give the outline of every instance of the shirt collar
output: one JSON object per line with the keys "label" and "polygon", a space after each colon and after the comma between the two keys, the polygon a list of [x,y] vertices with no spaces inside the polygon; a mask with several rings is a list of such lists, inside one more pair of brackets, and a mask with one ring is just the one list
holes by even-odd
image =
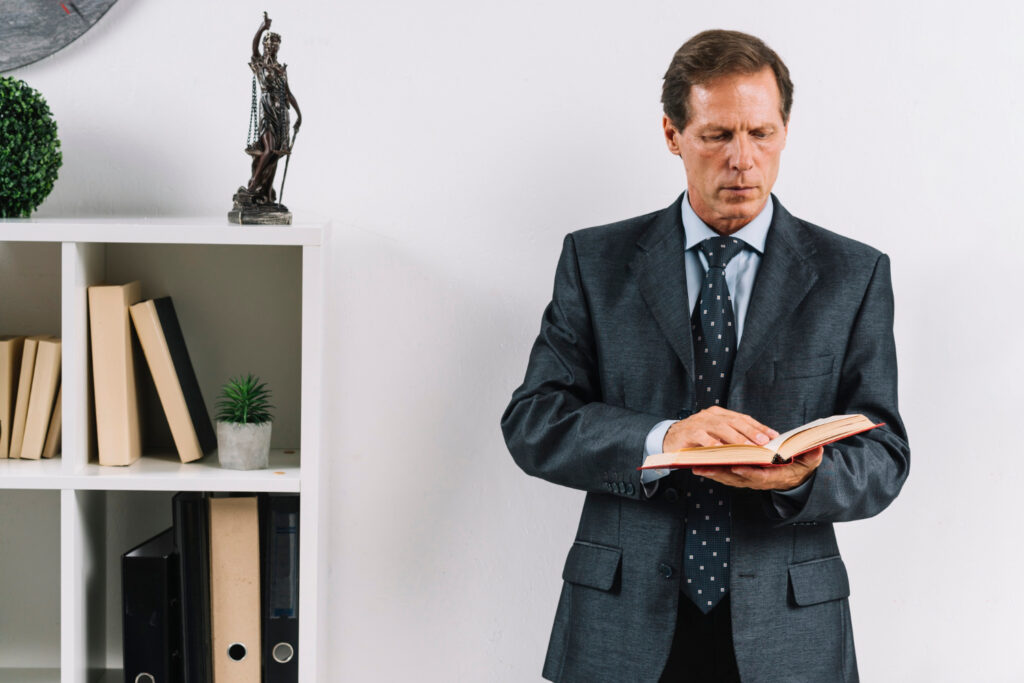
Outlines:
{"label": "shirt collar", "polygon": [[[742,240],[747,245],[763,255],[768,232],[773,213],[773,202],[770,196],[762,211],[749,223],[731,235]],[[703,221],[690,206],[688,192],[684,192],[684,199],[682,203],[682,221],[686,240],[684,249],[689,250],[707,238],[720,236]]]}

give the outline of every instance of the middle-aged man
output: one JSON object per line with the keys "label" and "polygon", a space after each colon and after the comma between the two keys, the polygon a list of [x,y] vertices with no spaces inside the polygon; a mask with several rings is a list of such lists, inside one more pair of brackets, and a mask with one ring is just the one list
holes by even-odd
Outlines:
{"label": "middle-aged man", "polygon": [[[683,159],[687,191],[665,210],[569,234],[564,241],[553,288],[524,379],[501,419],[505,439],[518,466],[531,475],[587,492],[578,531],[562,571],[563,584],[543,673],[554,681],[722,681],[850,682],[858,680],[849,609],[849,584],[832,523],[875,516],[896,497],[909,471],[909,447],[898,409],[891,282],[887,255],[791,215],[771,193],[786,140],[793,88],[786,65],[761,40],[743,33],[715,30],[697,34],[678,50],[665,76],[663,129],[669,151]],[[884,426],[806,454],[784,466],[703,468],[641,475],[637,468],[647,454],[692,446],[748,442],[759,443],[818,417],[859,412]],[[864,197],[836,197],[846,204]]]}

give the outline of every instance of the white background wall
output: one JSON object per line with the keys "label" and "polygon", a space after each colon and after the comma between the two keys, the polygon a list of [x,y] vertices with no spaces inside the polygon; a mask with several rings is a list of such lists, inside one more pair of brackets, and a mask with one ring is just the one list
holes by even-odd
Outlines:
{"label": "white background wall", "polygon": [[852,611],[864,681],[1007,681],[1024,679],[1019,653],[1024,596],[1019,503],[1024,474],[1017,445],[1024,357],[1019,351],[1022,247],[1024,17],[1019,3],[806,3],[739,0],[729,3],[550,1],[325,2],[273,3],[121,0],[95,28],[56,56],[13,72],[44,93],[57,117],[65,159],[58,184],[38,215],[221,215],[249,172],[243,147],[251,86],[246,53],[264,7],[270,11],[305,119],[284,197],[297,213],[316,213],[334,220],[327,332],[328,450],[333,460],[330,617],[331,680],[537,681],[582,494],[528,478],[515,467],[503,446],[498,418],[524,371],[564,232],[666,207],[685,185],[681,164],[660,142],[659,80],[677,46],[698,31],[719,26],[758,34],[785,58],[797,86],[790,133],[776,193],[792,213],[881,248],[892,256],[902,409],[913,447],[912,473],[901,497],[879,518],[843,525],[839,532],[852,583]]}

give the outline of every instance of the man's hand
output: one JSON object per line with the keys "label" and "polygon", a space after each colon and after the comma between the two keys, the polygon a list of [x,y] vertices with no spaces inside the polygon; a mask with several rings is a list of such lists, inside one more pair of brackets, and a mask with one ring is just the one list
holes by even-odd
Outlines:
{"label": "man's hand", "polygon": [[765,490],[786,490],[794,488],[804,482],[822,462],[824,448],[820,446],[813,450],[795,457],[790,464],[774,467],[742,466],[729,466],[695,467],[691,470],[694,475],[705,477],[729,486]]}
{"label": "man's hand", "polygon": [[716,406],[705,409],[671,425],[663,441],[663,452],[669,452],[690,447],[722,445],[723,444],[748,444],[763,445],[780,434],[776,431],[763,425],[747,415]]}

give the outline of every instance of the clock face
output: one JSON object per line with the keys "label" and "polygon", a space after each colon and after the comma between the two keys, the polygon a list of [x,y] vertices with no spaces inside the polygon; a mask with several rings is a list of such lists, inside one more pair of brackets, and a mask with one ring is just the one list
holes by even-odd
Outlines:
{"label": "clock face", "polygon": [[117,0],[0,0],[0,72],[8,71],[31,63],[54,53],[72,42],[95,24]]}

